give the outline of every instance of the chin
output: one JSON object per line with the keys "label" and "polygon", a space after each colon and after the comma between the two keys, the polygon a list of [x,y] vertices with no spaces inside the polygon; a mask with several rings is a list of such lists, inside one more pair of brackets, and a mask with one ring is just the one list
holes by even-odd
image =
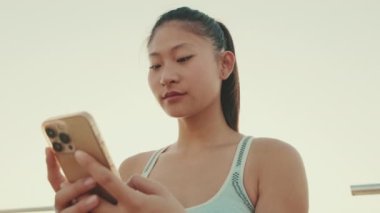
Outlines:
{"label": "chin", "polygon": [[171,112],[165,111],[167,115],[171,116],[169,117],[177,118],[181,118],[186,117],[186,114],[185,113],[175,112]]}
{"label": "chin", "polygon": [[182,118],[190,116],[193,113],[188,110],[176,108],[173,108],[169,109],[168,108],[164,109],[164,110],[168,116],[169,115],[170,117],[177,118]]}

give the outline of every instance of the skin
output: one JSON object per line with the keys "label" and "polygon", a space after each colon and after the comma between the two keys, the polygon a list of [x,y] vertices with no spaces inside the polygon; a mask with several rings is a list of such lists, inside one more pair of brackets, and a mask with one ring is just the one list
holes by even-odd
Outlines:
{"label": "skin", "polygon": [[[59,167],[54,158],[54,154],[51,148],[46,148],[46,158],[48,169],[48,178],[54,190],[56,191],[55,206],[57,212],[67,213],[80,212],[130,212],[143,212],[145,213],[160,212],[178,213],[185,212],[181,205],[170,193],[167,189],[157,182],[138,176],[133,176],[125,183],[89,155],[81,151],[76,151],[75,156],[78,162],[91,176],[87,178],[79,180],[73,183],[69,183],[65,181],[64,177],[60,172]],[[96,185],[96,183],[100,184],[118,200],[118,204],[114,205],[102,200],[96,196],[85,194]],[[78,199],[78,202],[72,205],[70,204],[73,199]]]}
{"label": "skin", "polygon": [[[242,137],[240,133],[231,129],[224,120],[220,100],[220,89],[222,81],[228,77],[232,71],[235,61],[234,53],[227,51],[215,51],[210,40],[186,30],[181,22],[169,21],[158,28],[148,48],[151,66],[148,77],[150,87],[159,104],[168,115],[178,119],[178,138],[176,143],[170,145],[160,158],[147,180],[139,175],[153,152],[140,153],[127,159],[121,164],[119,171],[122,181],[99,164],[90,156],[82,152],[76,152],[76,159],[91,175],[90,179],[79,180],[74,183],[66,183],[51,150],[47,149],[47,163],[49,180],[56,193],[55,206],[59,212],[146,212],[184,212],[186,208],[204,203],[217,193],[228,174],[238,143]],[[244,185],[250,199],[258,213],[273,212],[282,212],[303,213],[308,211],[308,195],[305,171],[300,154],[287,143],[271,138],[255,138],[249,151],[244,174]],[[86,192],[94,186],[94,181],[103,186],[120,201],[117,206],[113,206]],[[166,93],[176,91],[178,95],[164,99]],[[76,204],[68,205],[75,197],[80,199]]]}

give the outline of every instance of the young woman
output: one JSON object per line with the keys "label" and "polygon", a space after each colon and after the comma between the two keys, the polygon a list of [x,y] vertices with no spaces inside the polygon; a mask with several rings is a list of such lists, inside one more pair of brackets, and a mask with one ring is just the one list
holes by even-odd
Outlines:
{"label": "young woman", "polygon": [[[87,179],[68,184],[62,175],[50,149],[46,149],[49,180],[56,193],[55,206],[58,212],[177,212],[243,212],[270,213],[281,212],[303,213],[308,211],[308,197],[306,176],[301,158],[295,149],[284,142],[270,138],[256,138],[245,135],[238,131],[239,102],[239,82],[232,38],[226,27],[203,13],[189,8],[183,7],[168,12],[162,15],[153,28],[147,44],[151,64],[149,74],[149,84],[154,95],[165,112],[178,120],[178,141],[160,150],[138,154],[127,159],[121,164],[120,170],[121,180],[113,175],[86,153],[79,151],[75,153],[77,160],[91,175]],[[86,194],[96,183],[100,184],[117,198],[118,204],[113,206],[94,195]]]}

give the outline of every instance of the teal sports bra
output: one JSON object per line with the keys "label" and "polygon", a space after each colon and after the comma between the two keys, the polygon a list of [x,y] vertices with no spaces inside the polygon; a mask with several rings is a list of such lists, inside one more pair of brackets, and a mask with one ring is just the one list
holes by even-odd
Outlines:
{"label": "teal sports bra", "polygon": [[[226,179],[217,193],[211,198],[205,202],[198,205],[187,208],[185,212],[192,213],[236,213],[234,212],[243,213],[251,213],[255,211],[255,209],[246,192],[243,182],[244,172],[244,168],[245,164],[248,154],[250,146],[252,142],[252,137],[244,136],[239,143],[234,157],[232,166]],[[166,149],[166,147],[153,153],[145,167],[141,176],[148,177],[150,173],[154,167],[161,153],[163,153]]]}

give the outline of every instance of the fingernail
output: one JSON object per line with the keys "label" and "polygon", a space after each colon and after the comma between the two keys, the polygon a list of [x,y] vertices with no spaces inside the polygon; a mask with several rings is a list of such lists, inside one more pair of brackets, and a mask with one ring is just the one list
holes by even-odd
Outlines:
{"label": "fingernail", "polygon": [[94,205],[97,201],[97,196],[95,195],[91,195],[85,202],[85,203],[87,206]]}
{"label": "fingernail", "polygon": [[87,177],[89,178],[85,179],[84,184],[86,186],[90,186],[95,185],[95,180],[91,177]]}
{"label": "fingernail", "polygon": [[82,151],[78,150],[76,151],[75,151],[74,155],[78,163],[83,166],[82,164],[86,157],[86,154]]}
{"label": "fingernail", "polygon": [[75,157],[79,158],[83,158],[84,154],[84,152],[80,150],[76,150],[74,154],[75,154]]}

